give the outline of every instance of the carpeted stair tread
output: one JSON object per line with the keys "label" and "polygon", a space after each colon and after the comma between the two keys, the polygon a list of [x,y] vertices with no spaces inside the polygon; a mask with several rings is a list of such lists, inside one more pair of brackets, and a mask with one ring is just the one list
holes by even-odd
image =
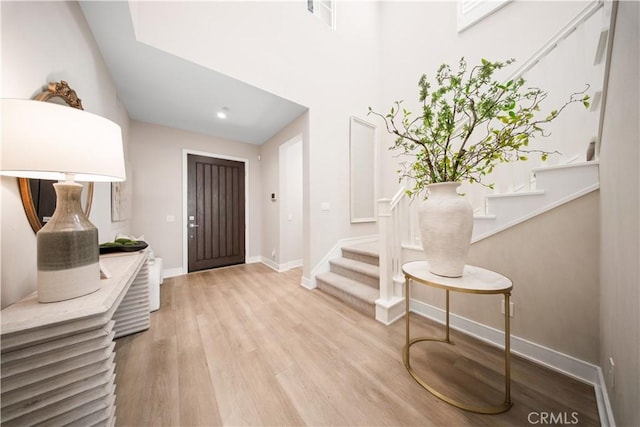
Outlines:
{"label": "carpeted stair tread", "polygon": [[378,242],[374,241],[342,247],[342,256],[329,261],[330,271],[316,275],[317,286],[320,290],[337,298],[358,311],[370,317],[375,317],[375,302],[379,297],[380,278],[379,267]]}
{"label": "carpeted stair tread", "polygon": [[356,260],[377,266],[379,265],[379,261],[378,242],[372,242],[371,243],[361,244],[349,246],[342,247],[342,251],[343,257]]}
{"label": "carpeted stair tread", "polygon": [[349,270],[372,278],[379,282],[379,266],[372,265],[368,263],[348,258],[340,257],[342,258],[337,258],[330,261],[330,265],[339,267],[343,269]]}
{"label": "carpeted stair tread", "polygon": [[317,286],[320,290],[340,300],[352,308],[369,317],[375,317],[375,301],[378,297],[379,291],[370,286],[361,283],[332,272],[327,272],[316,275]]}

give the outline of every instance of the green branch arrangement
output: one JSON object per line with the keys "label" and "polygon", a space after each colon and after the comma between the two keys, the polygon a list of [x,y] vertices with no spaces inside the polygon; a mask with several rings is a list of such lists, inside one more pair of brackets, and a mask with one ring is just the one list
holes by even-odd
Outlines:
{"label": "green branch arrangement", "polygon": [[570,104],[580,103],[589,108],[588,84],[584,91],[573,93],[561,107],[540,118],[540,104],[547,96],[547,92],[537,88],[524,88],[525,80],[521,78],[502,83],[493,78],[495,72],[513,63],[513,58],[503,62],[492,62],[484,59],[469,71],[465,59],[460,58],[458,70],[454,72],[449,65],[443,64],[438,68],[433,89],[425,74],[419,80],[419,100],[422,104],[422,113],[416,116],[402,107],[402,101],[396,101],[387,115],[373,111],[369,106],[369,114],[383,118],[387,132],[396,136],[395,143],[389,148],[412,159],[403,164],[405,170],[399,170],[400,179],[409,178],[414,182],[414,186],[406,192],[411,196],[422,192],[428,184],[453,181],[466,181],[475,182],[493,188],[493,184],[483,184],[483,178],[492,172],[497,164],[527,160],[530,154],[539,154],[543,160],[555,152],[528,148],[529,141],[536,136],[546,137],[543,127],[558,117]]}

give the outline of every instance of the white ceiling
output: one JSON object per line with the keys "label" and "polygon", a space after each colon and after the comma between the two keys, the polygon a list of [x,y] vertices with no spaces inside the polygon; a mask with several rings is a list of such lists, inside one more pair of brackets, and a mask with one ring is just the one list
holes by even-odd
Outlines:
{"label": "white ceiling", "polygon": [[[306,110],[305,107],[194,63],[136,41],[127,1],[81,1],[80,5],[117,88],[118,95],[132,119],[171,127],[231,140],[257,144],[262,144]],[[228,109],[226,120],[217,119],[216,113],[224,108]]]}

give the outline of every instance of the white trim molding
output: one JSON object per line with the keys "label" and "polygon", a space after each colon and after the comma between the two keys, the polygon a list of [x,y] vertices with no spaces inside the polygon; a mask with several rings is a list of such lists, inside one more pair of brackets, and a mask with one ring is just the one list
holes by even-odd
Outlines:
{"label": "white trim molding", "polygon": [[375,319],[387,326],[404,317],[405,309],[405,297],[392,297],[391,299],[387,300],[380,298],[375,301]]}
{"label": "white trim molding", "polygon": [[280,272],[280,268],[278,264],[274,261],[265,256],[261,256],[260,258],[260,262],[273,270],[277,272]]}
{"label": "white trim molding", "polygon": [[519,68],[512,73],[506,81],[519,78],[534,67],[539,61],[553,50],[558,44],[562,40],[569,36],[580,24],[584,22],[600,9],[604,4],[603,0],[589,0],[588,4],[566,25],[561,29],[539,49],[526,61],[522,63]]}
{"label": "white trim molding", "polygon": [[311,278],[309,278],[302,276],[300,285],[305,288],[309,290],[314,290],[317,286],[315,279],[315,277]]}
{"label": "white trim molding", "polygon": [[303,259],[286,262],[282,264],[277,263],[265,256],[260,256],[262,257],[258,257],[257,256],[258,260],[254,262],[260,262],[277,272],[281,273],[289,270],[294,268],[303,267]]}
{"label": "white trim molding", "polygon": [[177,267],[179,268],[164,269],[163,272],[163,278],[169,278],[179,276],[185,274],[183,271],[182,267]]}
{"label": "white trim molding", "polygon": [[512,0],[458,0],[457,7],[457,31],[461,32],[472,26],[486,17],[494,13]]}
{"label": "white trim molding", "polygon": [[616,425],[611,404],[609,399],[602,369],[598,366],[598,382],[594,386],[596,400],[601,426],[602,427],[615,427]]}

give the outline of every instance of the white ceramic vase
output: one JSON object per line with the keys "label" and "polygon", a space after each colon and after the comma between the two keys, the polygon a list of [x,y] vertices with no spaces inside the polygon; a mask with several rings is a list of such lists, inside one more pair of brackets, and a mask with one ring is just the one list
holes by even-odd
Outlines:
{"label": "white ceramic vase", "polygon": [[458,277],[462,276],[471,240],[473,225],[473,211],[469,202],[457,194],[458,182],[445,182],[427,185],[429,195],[419,210],[419,221],[422,244],[425,252],[430,272],[437,275],[448,277]]}

